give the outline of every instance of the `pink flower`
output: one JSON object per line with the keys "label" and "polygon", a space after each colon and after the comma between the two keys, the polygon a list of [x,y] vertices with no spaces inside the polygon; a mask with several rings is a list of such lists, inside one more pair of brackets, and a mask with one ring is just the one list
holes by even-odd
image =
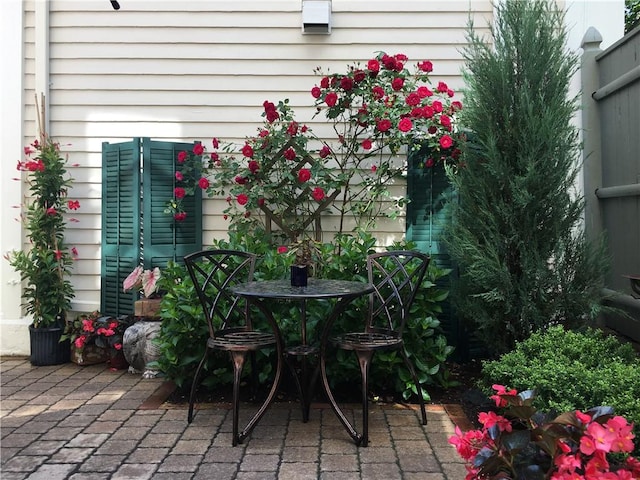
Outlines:
{"label": "pink flower", "polygon": [[242,205],[246,205],[248,202],[248,196],[245,194],[239,194],[236,198],[238,204]]}
{"label": "pink flower", "polygon": [[69,200],[67,203],[69,209],[72,210],[76,210],[80,208],[80,204],[78,200]]}
{"label": "pink flower", "polygon": [[181,187],[177,187],[175,188],[174,189],[174,195],[176,199],[181,199],[185,197],[186,193],[185,189]]}
{"label": "pink flower", "polygon": [[71,250],[72,255],[75,257],[79,256],[78,255],[78,251],[76,247],[72,247]]}
{"label": "pink flower", "polygon": [[174,218],[177,222],[181,222],[185,220],[187,216],[187,213],[185,212],[174,213]]}
{"label": "pink flower", "polygon": [[299,182],[304,183],[308,181],[311,177],[311,171],[305,168],[301,168],[298,173],[298,178]]}
{"label": "pink flower", "polygon": [[203,177],[199,179],[198,183],[199,187],[203,190],[206,190],[208,187],[209,189],[210,184],[208,179],[204,177]]}
{"label": "pink flower", "polygon": [[204,148],[201,143],[197,143],[193,148],[193,153],[198,156],[200,155],[204,152]]}
{"label": "pink flower", "polygon": [[76,348],[81,349],[85,345],[87,338],[86,336],[82,335],[80,335],[75,339],[74,344]]}
{"label": "pink flower", "polygon": [[407,132],[411,130],[413,126],[411,119],[406,117],[401,119],[398,125],[398,129],[403,132]]}
{"label": "pink flower", "polygon": [[288,247],[286,246],[279,246],[277,249],[277,253],[279,254],[283,254],[288,252]]}
{"label": "pink flower", "polygon": [[319,202],[320,201],[324,199],[325,195],[325,194],[324,190],[320,187],[315,187],[312,192],[312,195],[315,200]]}
{"label": "pink flower", "polygon": [[89,319],[83,319],[82,322],[82,330],[86,332],[93,332],[95,331],[94,324],[93,320]]}
{"label": "pink flower", "polygon": [[177,158],[178,163],[184,163],[186,160],[188,156],[188,154],[186,151],[182,151],[178,153]]}
{"label": "pink flower", "polygon": [[478,419],[480,423],[482,423],[485,429],[489,429],[493,427],[493,426],[497,426],[498,430],[501,431],[512,432],[512,426],[509,420],[502,416],[498,415],[494,412],[482,412],[478,415]]}
{"label": "pink flower", "polygon": [[337,101],[338,98],[336,93],[334,92],[329,92],[325,97],[325,103],[330,107],[332,107],[336,105]]}
{"label": "pink flower", "polygon": [[48,207],[46,211],[46,215],[53,216],[55,216],[57,213],[56,209],[53,207]]}
{"label": "pink flower", "polygon": [[439,141],[441,148],[446,149],[450,148],[453,144],[453,139],[448,135],[443,135],[440,139]]}
{"label": "pink flower", "polygon": [[371,168],[371,170],[373,173],[377,172],[378,167],[375,165],[374,164]]}
{"label": "pink flower", "polygon": [[613,443],[616,438],[615,434],[598,423],[597,422],[593,422],[588,425],[587,429],[580,442],[580,451],[586,455],[590,455],[597,450],[605,452],[609,452]]}
{"label": "pink flower", "polygon": [[180,171],[176,171],[175,173],[175,177],[177,181],[183,181],[184,178],[182,173]]}
{"label": "pink flower", "polygon": [[372,147],[372,143],[370,139],[364,139],[361,145],[364,150],[370,150]]}

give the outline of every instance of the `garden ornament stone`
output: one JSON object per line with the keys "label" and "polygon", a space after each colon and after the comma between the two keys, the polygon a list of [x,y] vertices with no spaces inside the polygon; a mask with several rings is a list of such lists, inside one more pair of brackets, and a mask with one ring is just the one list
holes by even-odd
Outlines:
{"label": "garden ornament stone", "polygon": [[149,367],[149,363],[158,360],[160,353],[159,347],[152,341],[158,336],[161,327],[161,323],[157,321],[139,321],[128,328],[125,332],[123,342],[123,351],[126,359],[130,365],[129,370],[130,373],[142,373],[142,377],[146,379],[159,376],[160,370]]}

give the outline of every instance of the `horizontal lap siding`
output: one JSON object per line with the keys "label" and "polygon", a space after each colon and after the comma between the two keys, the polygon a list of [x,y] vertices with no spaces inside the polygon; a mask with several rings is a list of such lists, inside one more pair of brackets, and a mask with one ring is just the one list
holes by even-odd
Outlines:
{"label": "horizontal lap siding", "polygon": [[[80,253],[73,280],[78,301],[99,302],[100,219],[99,200],[101,193],[100,149],[103,142],[118,142],[146,136],[156,140],[202,141],[209,146],[211,136],[238,141],[254,133],[261,123],[262,101],[289,98],[300,122],[309,124],[318,135],[329,137],[331,130],[316,117],[309,91],[318,80],[312,70],[318,66],[341,73],[351,61],[366,62],[375,52],[404,53],[413,61],[429,59],[434,63],[433,79],[447,81],[454,89],[461,89],[461,53],[470,8],[474,10],[476,26],[485,27],[493,9],[489,1],[333,1],[332,35],[301,35],[300,0],[274,1],[197,1],[161,2],[121,0],[121,11],[112,11],[108,1],[50,1],[50,132],[70,153],[70,162],[80,164],[73,172],[78,180],[71,195],[80,199],[82,208],[73,214],[81,221],[70,225],[68,237]],[[25,99],[27,114],[25,132],[35,132],[35,117],[31,106],[35,85],[34,4],[27,1],[25,39]],[[228,223],[222,218],[223,200],[206,200],[203,241],[225,237]],[[400,237],[404,231],[404,219],[380,221],[377,235],[383,242]],[[333,229],[336,221],[326,219],[326,231]]]}

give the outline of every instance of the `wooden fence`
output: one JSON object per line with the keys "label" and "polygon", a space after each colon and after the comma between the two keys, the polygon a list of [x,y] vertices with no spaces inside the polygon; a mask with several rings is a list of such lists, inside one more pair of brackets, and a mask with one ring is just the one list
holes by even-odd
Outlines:
{"label": "wooden fence", "polygon": [[583,54],[581,62],[582,80],[582,102],[584,158],[585,227],[588,238],[595,240],[604,235],[611,261],[611,268],[605,279],[604,288],[609,297],[608,303],[625,311],[628,315],[607,314],[602,318],[605,325],[635,340],[640,342],[640,285],[635,293],[632,288],[632,277],[637,277],[640,284],[640,27],[633,30],[603,52],[600,48],[602,36],[592,26],[583,37]]}

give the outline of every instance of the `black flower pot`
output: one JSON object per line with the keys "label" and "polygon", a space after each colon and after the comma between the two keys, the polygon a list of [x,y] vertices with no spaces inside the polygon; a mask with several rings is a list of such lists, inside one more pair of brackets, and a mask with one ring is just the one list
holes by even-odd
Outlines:
{"label": "black flower pot", "polygon": [[308,265],[293,265],[290,267],[291,271],[291,285],[299,287],[303,286],[307,286],[308,274]]}
{"label": "black flower pot", "polygon": [[31,351],[30,361],[32,365],[37,366],[56,365],[70,362],[70,342],[68,339],[60,343],[60,339],[64,332],[64,327],[57,326],[51,327],[34,328],[33,325],[29,325],[30,343],[30,353]]}

